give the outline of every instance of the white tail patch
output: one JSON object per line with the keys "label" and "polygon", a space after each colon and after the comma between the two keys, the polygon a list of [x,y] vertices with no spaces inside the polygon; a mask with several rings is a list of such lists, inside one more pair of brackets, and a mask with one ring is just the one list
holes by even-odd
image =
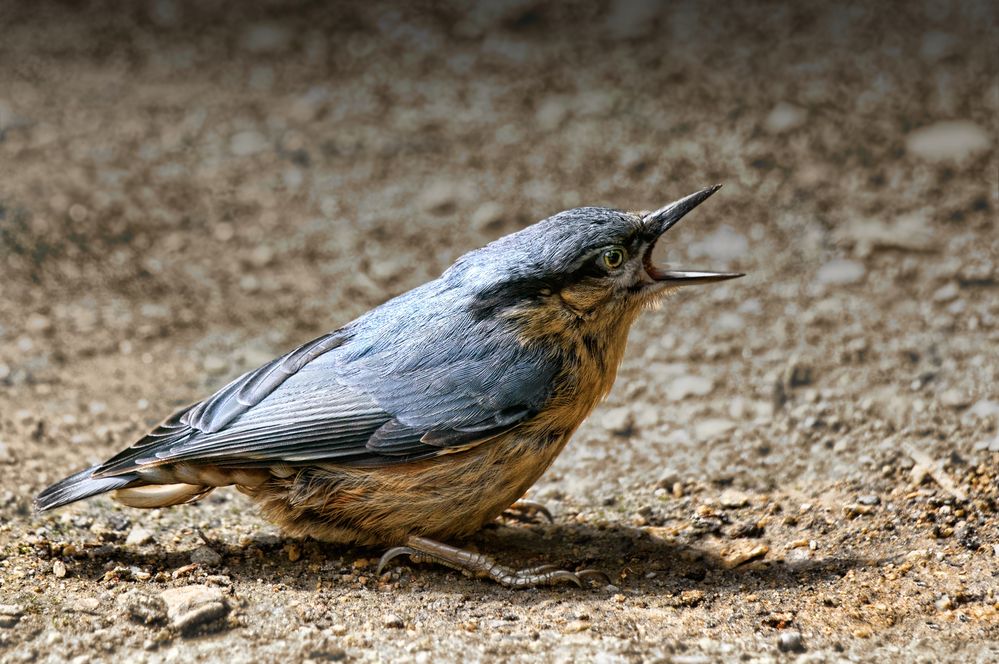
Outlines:
{"label": "white tail patch", "polygon": [[195,501],[202,498],[212,491],[214,487],[209,486],[177,483],[179,484],[152,485],[115,490],[111,497],[116,501],[126,506],[138,508],[155,508],[171,506]]}

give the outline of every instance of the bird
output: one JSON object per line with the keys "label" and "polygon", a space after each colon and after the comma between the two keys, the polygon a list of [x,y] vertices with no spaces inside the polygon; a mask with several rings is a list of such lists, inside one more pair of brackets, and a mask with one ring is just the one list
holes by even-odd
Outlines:
{"label": "bird", "polygon": [[440,564],[514,588],[599,581],[608,577],[597,570],[572,571],[548,565],[519,569],[456,545],[505,513],[549,513],[537,504],[518,501],[555,460],[584,419],[610,391],[625,350],[629,329],[641,311],[651,308],[680,287],[718,282],[744,275],[740,273],[669,269],[654,262],[652,254],[663,234],[720,188],[715,184],[651,212],[628,212],[602,207],[584,207],[563,211],[461,256],[441,276],[381,304],[356,319],[236,378],[206,399],[179,410],[119,454],[51,485],[35,497],[36,510],[47,511],[109,491],[117,502],[134,508],[159,508],[197,501],[219,487],[235,486],[289,535],[348,545],[390,547],[379,562],[378,575],[395,557],[408,556],[411,562]]}

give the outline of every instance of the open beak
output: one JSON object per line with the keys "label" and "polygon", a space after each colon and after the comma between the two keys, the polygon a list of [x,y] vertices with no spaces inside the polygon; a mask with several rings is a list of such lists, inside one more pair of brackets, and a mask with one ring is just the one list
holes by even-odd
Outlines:
{"label": "open beak", "polygon": [[722,185],[714,185],[687,196],[643,217],[647,235],[652,238],[643,258],[643,265],[646,272],[653,281],[672,286],[692,285],[717,282],[745,276],[740,273],[679,270],[668,270],[657,267],[652,261],[652,253],[659,238],[689,212],[717,191]]}

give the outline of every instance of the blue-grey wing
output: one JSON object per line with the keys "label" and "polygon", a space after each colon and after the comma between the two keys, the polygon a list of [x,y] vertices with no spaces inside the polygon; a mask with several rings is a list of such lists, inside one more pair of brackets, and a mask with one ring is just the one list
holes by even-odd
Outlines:
{"label": "blue-grey wing", "polygon": [[363,361],[348,362],[338,351],[351,345],[349,334],[335,332],[309,343],[230,383],[208,399],[178,412],[130,448],[99,467],[94,475],[114,475],[149,465],[183,462],[239,467],[287,464],[338,463],[348,465],[384,465],[434,456],[450,448],[473,445],[502,433],[536,414],[547,397],[554,370],[542,355],[534,356],[514,342],[489,349],[471,348],[410,366],[392,365],[390,351],[366,355]]}

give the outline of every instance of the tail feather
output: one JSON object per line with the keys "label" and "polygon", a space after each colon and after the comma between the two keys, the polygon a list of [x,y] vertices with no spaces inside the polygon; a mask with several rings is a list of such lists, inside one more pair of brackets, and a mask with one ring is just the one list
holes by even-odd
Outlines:
{"label": "tail feather", "polygon": [[37,510],[46,511],[60,507],[89,497],[127,487],[140,480],[136,474],[125,474],[117,476],[98,478],[91,477],[98,466],[94,466],[66,478],[48,487],[35,498],[34,504]]}

